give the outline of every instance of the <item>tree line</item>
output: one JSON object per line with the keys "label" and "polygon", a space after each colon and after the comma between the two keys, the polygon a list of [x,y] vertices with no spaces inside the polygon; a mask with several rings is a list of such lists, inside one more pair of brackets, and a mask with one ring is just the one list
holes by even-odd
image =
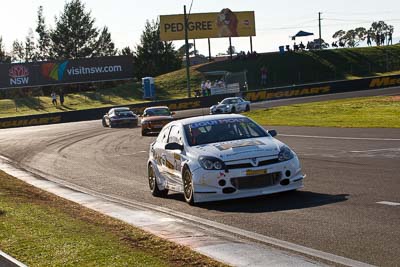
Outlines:
{"label": "tree line", "polygon": [[334,33],[332,37],[333,38],[338,40],[339,44],[333,43],[337,45],[343,47],[347,46],[348,47],[355,47],[359,45],[363,41],[367,40],[367,44],[371,45],[373,41],[377,45],[383,45],[386,43],[392,43],[392,35],[394,31],[394,27],[385,23],[384,21],[378,21],[372,23],[370,28],[368,30],[363,27],[358,27],[354,29],[351,29],[347,31],[343,30],[340,30]]}
{"label": "tree line", "polygon": [[32,62],[39,61],[73,59],[120,55],[128,55],[132,56],[135,70],[134,76],[138,78],[146,76],[155,76],[181,68],[182,62],[179,53],[175,49],[172,42],[164,42],[160,40],[160,36],[159,23],[146,21],[145,28],[141,37],[140,44],[133,49],[126,47],[120,50],[116,48],[107,26],[98,29],[95,25],[95,20],[92,16],[91,12],[86,10],[85,5],[79,0],[72,0],[65,3],[64,9],[60,15],[55,17],[55,27],[51,28],[47,25],[43,12],[43,6],[39,7],[37,13],[37,24],[35,30],[29,29],[28,34],[23,41],[15,40],[12,45],[12,52],[6,53],[1,35],[0,36],[0,63]]}

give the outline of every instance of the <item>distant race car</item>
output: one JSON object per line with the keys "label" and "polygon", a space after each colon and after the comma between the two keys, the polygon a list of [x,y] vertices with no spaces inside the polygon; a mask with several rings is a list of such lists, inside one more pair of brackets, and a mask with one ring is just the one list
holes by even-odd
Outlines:
{"label": "distant race car", "polygon": [[113,108],[108,111],[103,117],[102,121],[102,125],[105,127],[110,127],[110,128],[118,126],[124,126],[122,125],[134,127],[138,125],[138,116],[132,111],[127,107],[120,107],[118,108]]}
{"label": "distant race car", "polygon": [[250,101],[247,101],[240,97],[230,97],[224,99],[216,105],[211,106],[210,109],[210,114],[233,113],[245,111],[250,111]]}
{"label": "distant race car", "polygon": [[303,186],[304,177],[299,160],[295,152],[282,142],[274,138],[278,133],[274,130],[266,130],[244,115],[228,114],[226,115],[211,115],[188,118],[171,122],[164,127],[155,141],[150,146],[149,157],[147,165],[149,187],[153,196],[165,197],[169,190],[183,193],[185,200],[190,204],[201,202],[249,197],[299,189]]}
{"label": "distant race car", "polygon": [[175,119],[171,116],[175,114],[175,113],[170,111],[168,107],[166,106],[156,106],[154,107],[150,107],[145,109],[141,119],[142,136],[144,136],[150,133],[156,133],[160,132],[164,125],[165,125]]}

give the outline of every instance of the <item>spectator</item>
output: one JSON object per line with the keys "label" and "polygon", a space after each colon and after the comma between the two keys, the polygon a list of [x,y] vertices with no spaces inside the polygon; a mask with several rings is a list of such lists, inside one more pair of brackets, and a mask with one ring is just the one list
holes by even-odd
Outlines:
{"label": "spectator", "polygon": [[370,46],[371,46],[372,42],[371,41],[371,37],[369,33],[367,35],[367,45]]}
{"label": "spectator", "polygon": [[51,93],[52,103],[53,105],[57,105],[57,96],[55,92],[54,91]]}
{"label": "spectator", "polygon": [[64,103],[64,93],[62,89],[61,89],[59,97],[60,97],[60,104],[63,105]]}
{"label": "spectator", "polygon": [[261,85],[266,85],[267,81],[267,68],[264,66],[263,66],[260,71],[261,73]]}
{"label": "spectator", "polygon": [[385,35],[383,32],[381,35],[381,42],[380,40],[381,45],[385,45]]}
{"label": "spectator", "polygon": [[388,35],[388,46],[389,44],[392,45],[393,43],[392,36],[392,32],[389,32]]}
{"label": "spectator", "polygon": [[211,94],[211,81],[209,80],[207,80],[206,85],[206,92],[207,96],[210,96]]}
{"label": "spectator", "polygon": [[206,96],[206,83],[207,82],[203,81],[201,83],[201,94],[202,96]]}

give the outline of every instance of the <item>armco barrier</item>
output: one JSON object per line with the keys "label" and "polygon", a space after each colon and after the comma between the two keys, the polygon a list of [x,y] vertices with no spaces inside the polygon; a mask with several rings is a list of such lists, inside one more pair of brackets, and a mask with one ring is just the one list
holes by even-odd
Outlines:
{"label": "armco barrier", "polygon": [[[242,96],[246,99],[253,102],[268,100],[297,97],[354,91],[375,89],[396,86],[400,86],[400,75],[390,75],[392,76],[375,77],[346,81],[348,80],[340,81],[328,82],[298,85],[288,86],[276,88],[271,88],[264,90],[242,92]],[[69,122],[91,120],[101,119],[104,114],[111,108],[109,107],[105,108],[100,108],[85,110],[64,112],[36,115],[24,116],[9,118],[0,118],[0,128],[7,128]],[[141,103],[140,104],[124,105],[130,107],[130,109],[140,114],[146,107],[158,105],[166,105],[172,110],[181,110],[206,107],[209,107],[226,97],[234,95],[232,94],[225,94],[206,97],[192,98]]]}

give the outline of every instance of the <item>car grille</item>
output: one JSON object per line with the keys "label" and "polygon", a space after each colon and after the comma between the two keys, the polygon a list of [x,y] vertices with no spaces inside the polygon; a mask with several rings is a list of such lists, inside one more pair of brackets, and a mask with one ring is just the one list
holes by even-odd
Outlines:
{"label": "car grille", "polygon": [[257,166],[255,166],[250,163],[244,163],[228,165],[228,163],[226,166],[228,170],[231,169],[249,168],[263,166],[265,166],[278,163],[280,162],[278,158],[274,158],[276,159],[272,159],[261,161],[259,162]]}
{"label": "car grille", "polygon": [[261,188],[275,185],[280,182],[281,174],[280,172],[274,172],[276,173],[265,174],[252,176],[233,178],[231,178],[231,184],[237,189],[248,189]]}

